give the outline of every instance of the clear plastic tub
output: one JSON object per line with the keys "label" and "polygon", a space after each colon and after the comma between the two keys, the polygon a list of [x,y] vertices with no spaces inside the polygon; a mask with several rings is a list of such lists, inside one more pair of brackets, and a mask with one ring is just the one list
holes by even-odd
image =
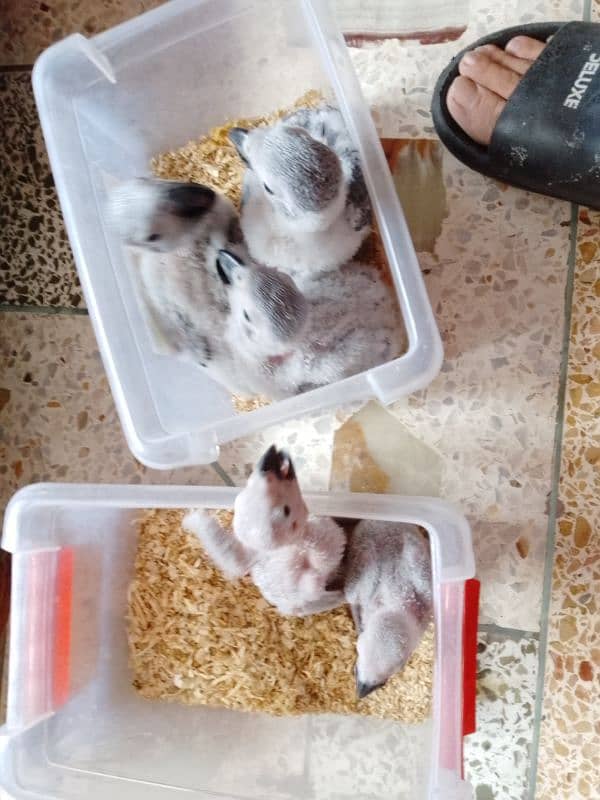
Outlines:
{"label": "clear plastic tub", "polygon": [[[413,248],[378,138],[336,23],[325,2],[315,0],[174,0],[89,40],[77,33],[46,50],[36,62],[33,75],[35,96],[63,213],[89,312],[129,446],[137,459],[154,468],[168,468],[216,460],[219,444],[306,412],[374,396],[386,404],[431,382],[442,362],[442,347]],[[106,227],[103,217],[107,189],[118,180],[148,173],[151,156],[174,149],[229,118],[258,115],[288,105],[310,89],[320,89],[337,100],[362,156],[364,170],[397,291],[410,346],[403,357],[345,380],[246,414],[235,415],[229,394],[195,367],[153,352],[150,333],[137,304],[127,254]]]}
{"label": "clear plastic tub", "polygon": [[470,531],[465,519],[449,505],[437,499],[354,494],[307,495],[307,504],[317,514],[410,521],[428,529],[432,548],[436,637],[433,718],[417,726],[353,716],[313,716],[282,718],[143,700],[133,689],[128,668],[125,616],[136,543],[134,520],[142,507],[232,507],[237,490],[228,488],[34,485],[16,494],[7,509],[2,545],[13,554],[7,725],[0,731],[0,785],[14,798],[54,798],[62,800],[127,800],[182,797],[257,800],[390,800],[467,800],[472,796],[468,784],[461,779],[463,716],[463,615],[465,580],[475,573]]}

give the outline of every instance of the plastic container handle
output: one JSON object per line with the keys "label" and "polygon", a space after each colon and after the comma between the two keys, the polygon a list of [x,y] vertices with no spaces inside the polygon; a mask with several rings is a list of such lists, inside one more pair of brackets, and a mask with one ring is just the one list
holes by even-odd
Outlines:
{"label": "plastic container handle", "polygon": [[9,677],[9,697],[13,686],[23,687],[8,705],[7,729],[21,730],[53,712],[68,700],[70,685],[70,649],[74,550],[67,548],[61,549],[16,553],[13,558]]}

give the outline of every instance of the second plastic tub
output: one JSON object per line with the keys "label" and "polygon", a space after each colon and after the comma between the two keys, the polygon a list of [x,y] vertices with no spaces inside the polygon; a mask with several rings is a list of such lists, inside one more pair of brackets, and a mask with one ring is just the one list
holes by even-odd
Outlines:
{"label": "second plastic tub", "polygon": [[368,495],[306,495],[312,513],[411,522],[426,527],[431,542],[436,636],[432,712],[430,720],[416,726],[358,716],[326,715],[282,718],[202,707],[188,707],[142,699],[131,686],[126,630],[127,589],[133,574],[137,530],[132,523],[143,507],[232,507],[237,490],[224,488],[37,485],[18,492],[7,508],[2,546],[13,553],[7,722],[0,732],[0,784],[13,798],[51,798],[55,800],[150,800],[182,797],[242,800],[390,800],[469,800],[470,786],[461,779],[463,724],[463,631],[465,582],[475,571],[468,523],[453,507],[437,499]]}

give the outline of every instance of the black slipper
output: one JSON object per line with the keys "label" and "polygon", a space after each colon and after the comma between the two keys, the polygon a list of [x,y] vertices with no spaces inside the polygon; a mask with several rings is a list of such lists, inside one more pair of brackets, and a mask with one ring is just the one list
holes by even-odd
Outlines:
{"label": "black slipper", "polygon": [[[456,56],[438,79],[432,101],[433,123],[442,142],[461,161],[476,171],[515,186],[595,208],[600,208],[600,24],[580,22],[560,23],[556,22],[515,26],[482,38]],[[458,64],[464,53],[485,44],[494,44],[502,48],[516,35],[525,35],[545,42],[552,35],[551,40],[521,80],[499,117],[488,148],[474,142],[451,117],[446,104],[447,92],[458,71]]]}

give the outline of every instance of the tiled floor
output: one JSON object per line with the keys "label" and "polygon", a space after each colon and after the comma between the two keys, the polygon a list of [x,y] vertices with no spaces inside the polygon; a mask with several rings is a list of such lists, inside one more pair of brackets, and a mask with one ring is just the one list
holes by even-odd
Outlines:
{"label": "tiled floor", "polygon": [[3,179],[0,185],[0,208],[2,212],[2,224],[0,228],[0,304],[78,308],[82,306],[82,296],[62,219],[34,102],[29,68],[0,73],[0,116],[3,121],[3,146],[0,152],[0,169]]}
{"label": "tiled floor", "polygon": [[[257,455],[274,436],[288,443],[311,488],[339,487],[442,495],[462,505],[473,526],[482,591],[478,694],[479,730],[466,744],[467,772],[479,800],[574,800],[595,797],[600,784],[598,715],[600,556],[598,541],[600,482],[600,215],[572,210],[569,205],[502,187],[466,169],[445,153],[433,172],[445,195],[443,223],[434,232],[435,245],[419,254],[447,356],[441,375],[428,389],[386,410],[373,405],[350,418],[355,409],[317,415],[222,449],[220,465],[166,473],[143,468],[128,454],[86,312],[64,233],[31,94],[29,66],[45,46],[77,29],[89,35],[157,4],[140,0],[52,2],[9,0],[2,4],[0,35],[0,116],[6,122],[0,148],[0,213],[0,504],[18,487],[35,480],[204,483],[241,482]],[[586,0],[510,0],[493,8],[476,0],[462,41],[424,47],[391,39],[376,49],[351,52],[382,138],[433,138],[428,101],[436,75],[458,48],[481,33],[526,19],[580,18],[590,10]],[[564,332],[571,325],[567,365]],[[432,165],[426,160],[421,171],[424,182]]]}
{"label": "tiled floor", "polygon": [[560,512],[554,533],[554,565],[550,590],[546,664],[538,778],[539,797],[596,797],[600,783],[600,559],[600,263],[600,213],[582,212],[580,218],[570,334],[570,345],[560,478],[558,493]]}

